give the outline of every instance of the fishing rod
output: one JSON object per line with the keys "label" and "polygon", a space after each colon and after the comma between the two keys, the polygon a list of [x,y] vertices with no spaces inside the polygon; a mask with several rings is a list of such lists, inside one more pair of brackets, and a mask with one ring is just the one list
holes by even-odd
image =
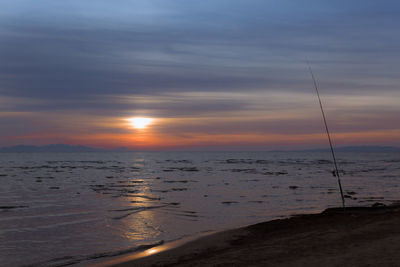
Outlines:
{"label": "fishing rod", "polygon": [[307,60],[307,62],[308,66],[314,85],[317,95],[322,115],[328,139],[333,160],[335,169],[335,171],[337,178],[341,196],[343,209],[345,209],[345,200],[342,188],[340,176],[334,151],[332,142],[327,122],[324,110],[322,104],[319,92],[317,83],[310,64]]}

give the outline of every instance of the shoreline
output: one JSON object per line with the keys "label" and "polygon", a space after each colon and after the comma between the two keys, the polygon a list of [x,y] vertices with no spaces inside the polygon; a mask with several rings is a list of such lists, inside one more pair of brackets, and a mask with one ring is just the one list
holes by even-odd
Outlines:
{"label": "shoreline", "polygon": [[137,260],[143,258],[148,257],[184,246],[189,243],[194,242],[204,237],[211,236],[209,235],[217,234],[224,231],[213,231],[209,230],[211,231],[206,231],[192,235],[182,237],[175,240],[165,242],[161,240],[158,245],[148,245],[149,247],[148,249],[140,250],[139,251],[123,255],[117,256],[112,257],[112,259],[104,260],[88,265],[94,267],[99,267],[114,266],[119,264],[123,264]]}
{"label": "shoreline", "polygon": [[315,266],[368,266],[398,266],[400,259],[400,203],[388,206],[364,207],[347,207],[345,214],[342,208],[330,208],[320,213],[314,214],[295,215],[284,219],[277,219],[239,228],[213,233],[205,233],[205,236],[193,236],[186,239],[169,242],[142,252],[94,265],[99,266],[125,267],[134,266],[236,266],[300,266],[304,265]]}

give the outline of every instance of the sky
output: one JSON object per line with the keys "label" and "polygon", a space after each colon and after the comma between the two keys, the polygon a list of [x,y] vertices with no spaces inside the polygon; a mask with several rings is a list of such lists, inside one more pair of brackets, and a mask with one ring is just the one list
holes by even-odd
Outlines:
{"label": "sky", "polygon": [[[53,144],[58,143],[108,148],[121,147],[142,150],[244,150],[299,149],[324,147],[328,144],[317,99],[307,64],[308,59],[317,79],[328,122],[335,145],[400,145],[400,92],[399,88],[400,74],[400,5],[399,1],[353,0],[204,0],[200,1],[178,0],[62,0],[0,0],[0,146]],[[140,129],[133,127],[129,120],[135,116],[153,119],[147,127]]]}

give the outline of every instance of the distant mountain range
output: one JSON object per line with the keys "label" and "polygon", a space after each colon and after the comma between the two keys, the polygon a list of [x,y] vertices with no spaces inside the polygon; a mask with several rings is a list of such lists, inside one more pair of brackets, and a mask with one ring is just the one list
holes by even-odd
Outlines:
{"label": "distant mountain range", "polygon": [[[72,145],[60,144],[53,144],[51,145],[39,146],[21,145],[5,147],[0,148],[0,152],[3,153],[10,152],[8,153],[27,152],[60,152],[58,153],[71,152],[79,153],[86,152],[126,152],[135,151],[130,149],[122,147],[121,148],[109,149],[96,148],[92,147],[78,145],[76,146]],[[343,147],[339,147],[335,148],[335,151],[342,152],[400,152],[400,147],[390,146],[347,146]],[[319,149],[299,150],[306,152],[324,152],[329,151],[328,147],[323,149]]]}
{"label": "distant mountain range", "polygon": [[76,152],[80,153],[83,152],[118,152],[129,151],[129,149],[125,148],[108,149],[104,149],[85,146],[78,145],[76,146],[72,145],[60,144],[50,144],[52,145],[39,146],[21,145],[5,147],[0,148],[0,152],[14,152],[12,153],[21,152]]}
{"label": "distant mountain range", "polygon": [[[400,152],[400,147],[390,146],[345,146],[343,147],[337,147],[336,146],[335,151],[342,152]],[[330,149],[329,148],[325,148],[323,149],[318,149],[302,150],[305,151],[310,151],[321,152],[330,151]]]}

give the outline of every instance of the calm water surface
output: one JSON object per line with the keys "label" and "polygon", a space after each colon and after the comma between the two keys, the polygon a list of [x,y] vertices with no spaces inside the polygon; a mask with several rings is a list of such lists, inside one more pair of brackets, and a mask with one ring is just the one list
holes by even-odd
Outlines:
{"label": "calm water surface", "polygon": [[[68,264],[87,265],[91,260],[134,251],[141,245],[173,240],[205,231],[227,229],[294,214],[320,211],[328,207],[341,205],[336,178],[332,176],[332,164],[329,153],[317,152],[278,152],[150,152],[146,153],[0,153],[0,261],[2,266],[64,266]],[[370,205],[376,202],[388,204],[399,199],[400,171],[400,155],[396,153],[346,153],[338,154],[340,168],[343,172],[343,185],[348,205]]]}

